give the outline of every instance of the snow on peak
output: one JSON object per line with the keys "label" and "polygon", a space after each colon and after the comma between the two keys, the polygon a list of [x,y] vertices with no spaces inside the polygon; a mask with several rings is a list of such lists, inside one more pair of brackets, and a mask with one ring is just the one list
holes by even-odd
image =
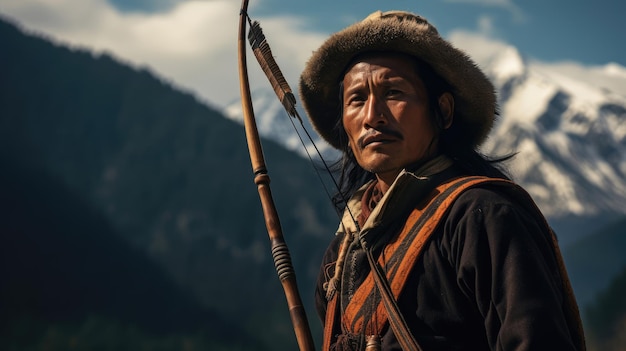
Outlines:
{"label": "snow on peak", "polygon": [[603,70],[606,75],[611,76],[617,77],[621,78],[626,79],[626,67],[624,67],[616,63],[612,62],[603,66]]}
{"label": "snow on peak", "polygon": [[[623,203],[626,198],[626,150],[624,146],[626,131],[626,97],[608,88],[607,71],[611,72],[616,87],[625,86],[626,80],[618,75],[625,69],[617,64],[598,67],[587,67],[573,63],[545,63],[530,61],[526,64],[522,75],[514,75],[515,69],[503,70],[494,59],[494,65],[487,70],[491,75],[501,75],[494,80],[500,95],[501,119],[494,129],[483,149],[486,154],[501,154],[505,152],[519,152],[512,165],[517,180],[529,190],[546,216],[558,217],[570,214],[587,215],[608,211],[624,213]],[[505,62],[515,62],[512,57]],[[508,56],[503,53],[500,58]]]}
{"label": "snow on peak", "polygon": [[606,100],[608,98],[623,100],[626,96],[626,68],[616,63],[610,63],[600,66],[586,66],[573,62],[554,62],[550,63],[534,61],[530,63],[534,71],[541,74],[581,100],[590,101]]}
{"label": "snow on peak", "polygon": [[[468,53],[492,80],[497,91],[500,116],[486,143],[481,146],[481,151],[494,157],[519,152],[509,165],[514,178],[527,189],[547,216],[553,218],[570,215],[587,215],[605,212],[626,213],[623,203],[626,199],[626,80],[626,68],[615,63],[598,66],[587,66],[573,62],[557,62],[547,63],[524,57],[516,48],[504,43],[464,32],[457,32],[452,35],[455,45]],[[257,91],[253,96],[259,112],[259,132],[300,153],[304,152],[290,131],[283,129],[284,122],[275,122],[278,115],[285,117],[278,101],[270,92]],[[226,113],[231,119],[240,120],[241,109],[239,100],[226,107]]]}
{"label": "snow on peak", "polygon": [[523,76],[526,72],[526,64],[520,53],[515,47],[509,46],[492,58],[489,64],[490,68],[490,72],[493,79],[500,83],[508,81],[513,78]]}

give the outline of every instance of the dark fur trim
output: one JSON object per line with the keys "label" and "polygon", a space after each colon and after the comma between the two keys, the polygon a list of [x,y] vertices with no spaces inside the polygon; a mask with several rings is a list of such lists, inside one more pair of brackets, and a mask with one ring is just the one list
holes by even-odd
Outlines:
{"label": "dark fur trim", "polygon": [[334,34],[315,52],[307,63],[300,79],[300,96],[304,107],[316,131],[335,148],[340,148],[338,135],[333,135],[333,128],[342,114],[339,97],[339,84],[347,66],[355,56],[366,52],[377,51],[387,51],[404,53],[418,58],[427,63],[444,79],[456,89],[453,93],[455,100],[455,123],[461,123],[469,147],[476,147],[482,143],[491,129],[495,119],[497,107],[495,90],[492,84],[482,71],[465,53],[454,47],[440,36],[435,28],[422,17],[407,12],[395,11],[383,13],[379,11],[372,14],[362,21],[352,25]]}

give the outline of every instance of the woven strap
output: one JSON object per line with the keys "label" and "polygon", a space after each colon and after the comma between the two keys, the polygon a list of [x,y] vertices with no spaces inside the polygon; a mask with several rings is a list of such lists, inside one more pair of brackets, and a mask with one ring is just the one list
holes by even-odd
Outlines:
{"label": "woven strap", "polygon": [[403,242],[410,240],[410,254],[397,249],[393,251],[402,254],[402,259],[394,275],[395,291],[391,286],[384,270],[374,258],[371,249],[366,249],[366,254],[376,286],[382,297],[382,303],[387,313],[387,319],[395,336],[404,351],[423,351],[408,327],[407,323],[398,305],[396,300],[407,280],[409,274],[418,258],[421,254],[426,243],[435,231],[439,223],[448,211],[452,204],[463,191],[477,184],[489,181],[493,182],[498,180],[482,177],[463,177],[444,184],[437,188],[437,195],[421,213],[415,222],[407,227],[411,228],[405,236],[406,238]]}
{"label": "woven strap", "polygon": [[367,257],[378,289],[381,293],[384,306],[387,312],[389,322],[396,338],[401,346],[402,350],[409,351],[422,351],[422,349],[410,331],[406,322],[393,295],[391,288],[381,267],[378,265],[373,257],[371,250],[367,250]]}
{"label": "woven strap", "polygon": [[[377,330],[382,330],[388,321],[393,321],[396,329],[394,333],[400,342],[405,342],[403,350],[421,350],[414,338],[406,327],[406,323],[395,302],[425,244],[434,231],[440,219],[447,210],[447,208],[462,191],[472,185],[490,179],[483,177],[464,177],[442,184],[435,189],[433,195],[424,207],[420,209],[416,209],[409,215],[404,228],[395,242],[388,245],[385,256],[392,257],[392,265],[387,273],[393,277],[391,286],[381,266],[376,264],[372,272],[358,289],[346,311],[346,315],[360,315],[352,326],[357,330],[361,329],[363,313],[358,309],[367,305],[366,301],[379,285],[378,289],[383,293],[383,300],[376,309],[374,325],[375,323]],[[328,351],[332,342],[336,315],[339,311],[338,295],[336,292],[328,302],[325,320],[323,350]],[[370,252],[367,252],[369,262],[373,260]],[[409,255],[405,250],[410,249]],[[350,243],[342,243],[343,246]]]}
{"label": "woven strap", "polygon": [[[364,247],[371,269],[371,273],[357,290],[351,302],[347,307],[345,313],[349,316],[364,316],[360,308],[368,304],[363,303],[374,294],[376,288],[383,298],[376,310],[374,321],[379,331],[388,323],[404,351],[418,351],[422,350],[411,332],[397,304],[397,300],[413,268],[420,256],[426,244],[459,195],[475,185],[487,183],[501,186],[516,197],[533,213],[540,217],[543,224],[552,232],[529,195],[521,188],[508,180],[483,177],[462,177],[450,181],[437,187],[433,196],[422,209],[415,209],[408,218],[404,228],[395,241],[387,245],[384,256],[391,259],[386,262],[377,262],[368,248]],[[572,310],[565,311],[569,318],[570,329],[584,347],[584,336],[582,332],[582,326],[569,280],[553,233],[551,233],[562,279],[565,295]],[[334,294],[327,307],[323,350],[328,351],[332,341],[336,314],[340,308],[337,301],[340,294]],[[358,328],[364,321],[358,320],[352,326]],[[380,264],[385,264],[385,270]]]}

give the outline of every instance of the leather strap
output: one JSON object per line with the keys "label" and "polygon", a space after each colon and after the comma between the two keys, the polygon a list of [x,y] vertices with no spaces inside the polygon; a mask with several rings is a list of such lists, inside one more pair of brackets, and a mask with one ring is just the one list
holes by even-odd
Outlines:
{"label": "leather strap", "polygon": [[[382,331],[388,322],[404,351],[421,351],[419,344],[410,331],[397,303],[398,298],[414,266],[421,255],[424,247],[458,196],[468,189],[479,184],[487,183],[499,185],[517,198],[550,230],[563,282],[564,294],[572,310],[564,311],[569,317],[570,329],[584,346],[584,336],[580,319],[571,286],[556,241],[556,237],[529,194],[509,180],[474,176],[456,178],[437,187],[427,204],[413,210],[400,234],[386,246],[384,255],[376,262],[370,249],[364,247],[372,271],[358,289],[344,312],[352,330],[360,330],[367,322],[368,326],[371,321],[365,321],[363,308],[368,305],[377,290],[382,298],[376,309],[375,314],[370,316],[377,330]],[[323,351],[328,351],[332,341],[336,313],[340,313],[337,300],[340,293],[335,293],[327,305],[324,336]],[[386,262],[381,261],[383,256],[390,259]]]}

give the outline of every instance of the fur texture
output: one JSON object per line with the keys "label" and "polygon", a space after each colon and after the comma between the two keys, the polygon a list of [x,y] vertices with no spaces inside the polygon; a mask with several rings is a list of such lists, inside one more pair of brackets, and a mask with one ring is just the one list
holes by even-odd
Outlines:
{"label": "fur texture", "polygon": [[476,147],[482,143],[491,129],[497,114],[496,95],[492,84],[476,64],[464,53],[442,38],[436,29],[422,17],[411,13],[399,11],[382,12],[377,11],[362,21],[352,25],[332,35],[309,59],[300,78],[300,96],[308,116],[317,132],[335,148],[339,148],[339,136],[333,134],[332,129],[341,117],[342,110],[339,97],[339,84],[348,65],[354,57],[365,52],[378,51],[388,51],[404,53],[418,58],[426,62],[444,79],[454,87],[455,109],[454,122],[462,125],[464,143],[469,147]]}

